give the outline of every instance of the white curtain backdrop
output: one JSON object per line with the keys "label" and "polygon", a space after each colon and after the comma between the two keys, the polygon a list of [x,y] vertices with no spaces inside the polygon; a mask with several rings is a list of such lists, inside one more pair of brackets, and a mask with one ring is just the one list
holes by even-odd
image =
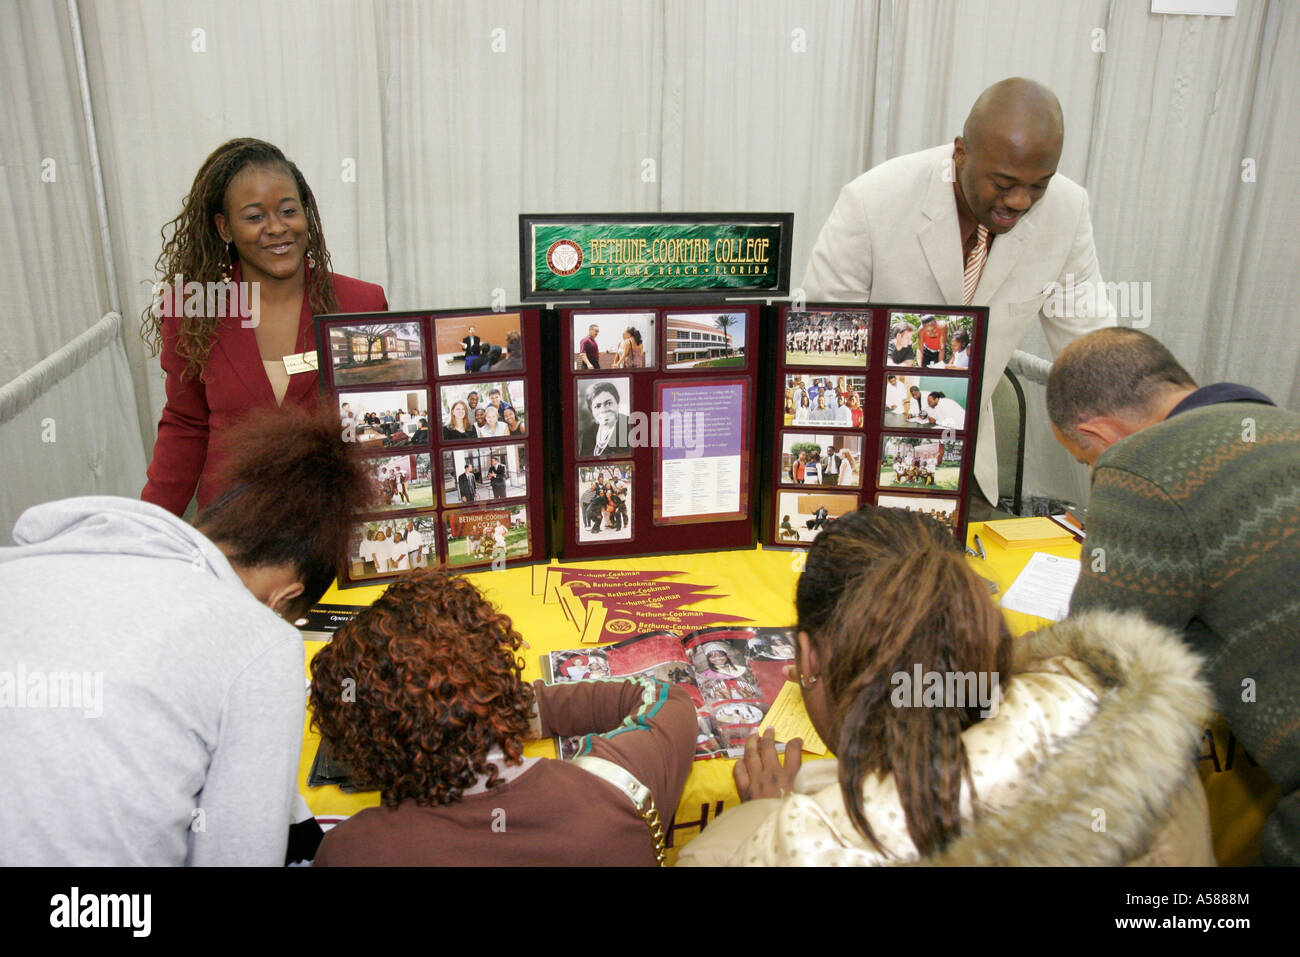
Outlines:
{"label": "white curtain backdrop", "polygon": [[5,3],[0,14],[0,74],[4,86],[0,150],[0,364],[0,385],[13,379],[96,323],[111,307],[98,244],[99,231],[70,23],[64,3]]}
{"label": "white curtain backdrop", "polygon": [[388,23],[385,45],[384,147],[389,183],[384,202],[392,267],[386,281],[391,304],[404,308],[484,306],[496,295],[514,303],[519,296],[518,215],[523,212],[660,210],[657,184],[641,182],[642,159],[660,160],[665,15],[660,3],[544,2],[419,3],[394,1],[381,6]]}
{"label": "white curtain backdrop", "polygon": [[[1300,300],[1297,258],[1300,4],[1241,0],[1236,17],[1154,16],[1146,0],[884,0],[522,0],[102,0],[12,0],[0,9],[0,73],[6,84],[0,159],[0,329],[0,382],[13,378],[118,305],[125,317],[140,429],[149,448],[163,396],[157,360],[147,358],[136,331],[160,246],[159,227],[175,215],[202,159],[227,138],[252,134],[274,142],[299,164],[317,194],[335,269],[385,286],[394,309],[482,306],[518,298],[517,214],[524,211],[794,211],[794,285],[841,185],[885,158],[952,140],[979,90],[1006,75],[1029,75],[1058,93],[1067,119],[1061,171],[1088,188],[1099,255],[1106,280],[1150,285],[1149,327],[1201,381],[1247,381],[1290,408],[1300,408],[1300,340],[1285,303]],[[1087,477],[1057,448],[1033,411],[1026,492],[1083,496]],[[78,9],[98,155],[103,171],[114,287],[103,268],[71,9]],[[57,183],[40,182],[45,157],[57,159]],[[1023,348],[1049,356],[1037,332]]]}
{"label": "white curtain backdrop", "polygon": [[122,343],[122,318],[111,312],[80,335],[19,376],[0,387],[0,461],[5,462],[5,480],[0,485],[0,546],[12,545],[12,525],[26,508],[49,500],[92,494],[134,496],[143,485],[145,478],[145,451],[132,409],[131,375]]}

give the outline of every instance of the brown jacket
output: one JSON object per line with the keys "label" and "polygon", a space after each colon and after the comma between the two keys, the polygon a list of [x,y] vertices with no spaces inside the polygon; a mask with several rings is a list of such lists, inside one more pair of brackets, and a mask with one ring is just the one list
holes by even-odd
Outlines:
{"label": "brown jacket", "polygon": [[[396,807],[367,808],[325,834],[313,866],[372,865],[505,865],[528,866],[656,865],[654,846],[648,826],[627,796],[611,784],[565,761],[526,758],[523,768],[505,766],[509,778],[491,789],[474,788],[452,804],[424,806],[406,800]],[[585,752],[618,764],[651,790],[663,819],[671,820],[693,761],[697,724],[694,706],[685,690],[649,679],[611,680],[606,679],[547,686],[537,682],[541,736],[591,734]]]}

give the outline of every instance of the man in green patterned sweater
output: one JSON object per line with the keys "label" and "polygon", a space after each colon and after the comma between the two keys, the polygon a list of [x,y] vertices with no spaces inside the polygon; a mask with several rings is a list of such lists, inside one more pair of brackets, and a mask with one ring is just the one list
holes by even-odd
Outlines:
{"label": "man in green patterned sweater", "polygon": [[1080,577],[1072,598],[1071,614],[1094,608],[1138,609],[1153,620],[1183,631],[1187,642],[1203,655],[1218,707],[1232,730],[1277,784],[1281,796],[1261,835],[1261,863],[1300,865],[1300,414],[1280,409],[1255,389],[1223,382],[1200,388],[1160,342],[1132,329],[1108,328],[1081,337],[1060,353],[1049,376],[1046,402],[1057,440],[1078,460],[1094,467]]}

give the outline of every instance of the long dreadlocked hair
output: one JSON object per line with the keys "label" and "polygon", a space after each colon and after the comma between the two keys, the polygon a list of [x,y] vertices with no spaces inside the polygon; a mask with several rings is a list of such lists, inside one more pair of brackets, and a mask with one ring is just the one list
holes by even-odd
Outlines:
{"label": "long dreadlocked hair", "polygon": [[800,630],[807,632],[818,656],[839,737],[831,746],[839,760],[839,782],[849,820],[879,853],[890,854],[872,830],[864,807],[863,788],[869,774],[893,774],[909,835],[922,856],[941,849],[962,833],[961,798],[963,780],[973,803],[977,797],[962,732],[980,720],[980,705],[947,701],[944,707],[895,707],[893,675],[911,673],[915,667],[944,674],[997,673],[1000,682],[1011,677],[1011,638],[998,608],[991,602],[985,582],[969,566],[955,537],[935,520],[908,510],[865,506],[834,521],[814,541],[797,587],[796,602]]}
{"label": "long dreadlocked hair", "polygon": [[[254,138],[237,138],[226,142],[209,155],[200,168],[178,216],[160,229],[164,244],[155,266],[163,283],[170,283],[178,273],[184,281],[217,282],[238,257],[234,243],[224,243],[215,227],[214,216],[225,211],[226,191],[232,179],[247,166],[284,169],[294,179],[306,214],[308,226],[307,254],[311,264],[307,294],[311,311],[315,314],[339,311],[332,281],[332,271],[315,198],[301,171],[274,145]],[[179,302],[171,304],[178,323],[176,350],[186,364],[182,377],[202,376],[221,321],[220,315],[185,316]],[[141,334],[155,356],[162,349],[164,317],[154,302],[142,314]]]}

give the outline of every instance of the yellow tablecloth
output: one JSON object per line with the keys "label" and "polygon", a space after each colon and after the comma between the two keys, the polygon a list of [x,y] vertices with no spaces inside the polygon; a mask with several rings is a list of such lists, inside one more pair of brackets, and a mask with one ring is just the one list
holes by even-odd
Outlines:
{"label": "yellow tablecloth", "polygon": [[[794,623],[794,589],[801,570],[804,552],[751,550],[571,563],[586,568],[681,571],[685,573],[671,580],[713,586],[720,597],[692,604],[691,609],[720,611],[741,615],[760,625],[785,626]],[[556,604],[543,604],[540,596],[532,596],[532,570],[529,565],[465,575],[507,616],[531,647],[524,652],[526,667],[523,678],[530,681],[542,677],[540,662],[546,652],[581,647],[580,635]],[[701,825],[739,801],[731,777],[732,760],[697,761],[689,778],[671,832],[670,861],[675,858],[675,849],[699,832]],[[305,785],[320,737],[308,728],[305,732],[299,782],[311,810],[320,818],[343,817],[379,803],[378,793],[346,794],[335,787],[309,788]],[[367,605],[380,596],[382,586],[341,590],[330,588],[321,603]],[[525,748],[526,755],[555,757],[553,741],[530,742]],[[306,642],[308,661],[323,646],[323,642]]]}
{"label": "yellow tablecloth", "polygon": [[[720,597],[702,600],[690,608],[739,614],[762,626],[787,626],[795,622],[794,594],[805,551],[765,550],[760,547],[753,550],[687,554],[578,563],[581,567],[681,571],[674,581],[713,586]],[[1277,796],[1262,769],[1250,768],[1239,745],[1230,761],[1227,730],[1220,724],[1216,735],[1207,729],[1207,742],[1214,738],[1214,760],[1209,759],[1210,744],[1200,764],[1210,801],[1215,833],[1215,849],[1220,863],[1245,863],[1257,852],[1258,833]],[[525,680],[541,678],[540,660],[547,652],[580,647],[579,634],[558,606],[532,595],[532,569],[528,565],[465,575],[507,616],[531,647],[525,651]],[[696,761],[675,815],[670,835],[669,859],[706,824],[739,800],[730,774],[734,760]],[[320,819],[342,818],[379,803],[378,793],[346,794],[335,787],[307,788],[306,782],[320,737],[306,728],[298,781],[310,808]],[[1005,592],[1032,555],[1034,550],[1003,550],[981,534],[987,559],[968,558],[974,568]],[[382,585],[343,590],[332,587],[321,601],[327,604],[370,605],[383,591]],[[1009,629],[1017,635],[1041,628],[1049,622],[1034,616],[1004,610]],[[552,741],[528,743],[526,755],[555,757]],[[1039,550],[1064,557],[1078,558],[1078,544]],[[307,641],[308,662],[324,643]],[[973,522],[968,533],[971,544],[983,525]]]}

